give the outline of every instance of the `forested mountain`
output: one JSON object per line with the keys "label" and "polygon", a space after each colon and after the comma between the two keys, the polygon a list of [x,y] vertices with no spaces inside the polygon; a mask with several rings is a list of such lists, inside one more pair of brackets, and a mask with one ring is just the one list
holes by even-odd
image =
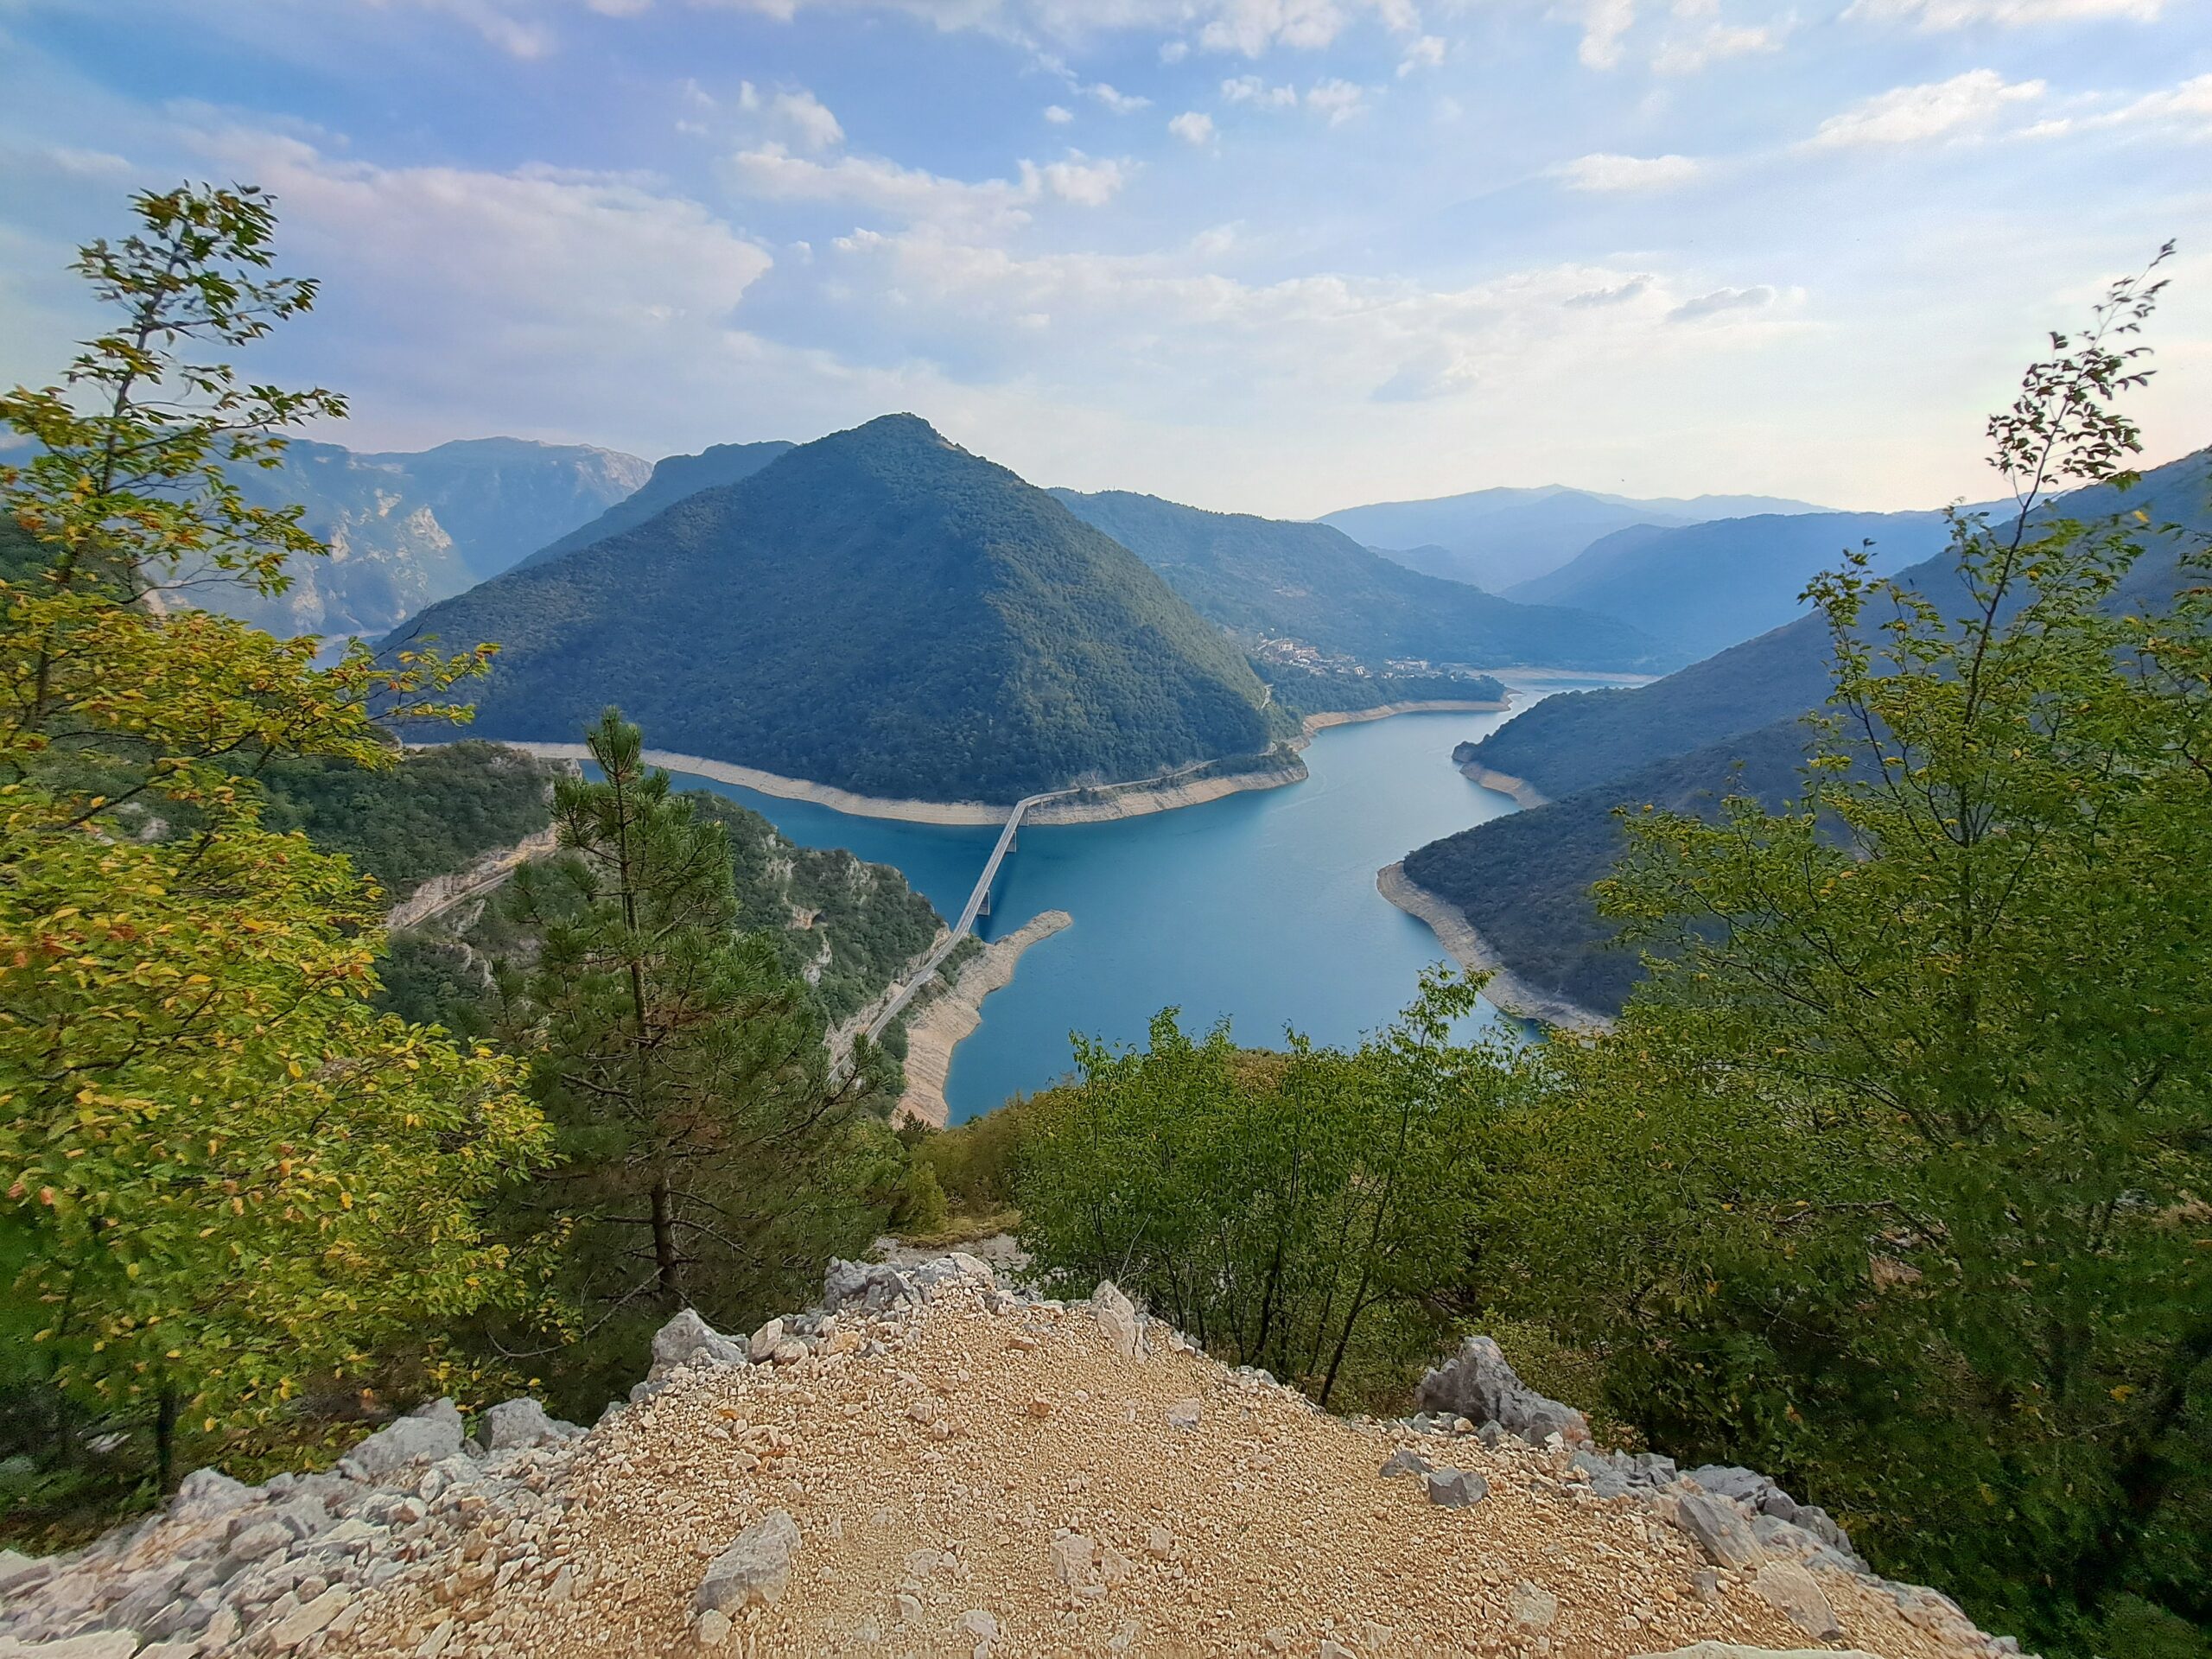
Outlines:
{"label": "forested mountain", "polygon": [[1817,512],[1807,504],[1777,498],[1707,495],[1692,499],[1638,499],[1549,485],[1535,488],[1494,488],[1433,499],[1376,504],[1339,510],[1319,520],[1419,571],[1472,583],[1496,593],[1559,567],[1602,537],[1637,524],[1680,525],[1746,514]]}
{"label": "forested mountain", "polygon": [[306,528],[332,548],[329,558],[293,562],[291,588],[276,598],[262,599],[235,588],[212,590],[208,601],[278,635],[381,633],[413,612],[508,568],[529,552],[632,493],[648,479],[649,465],[635,456],[586,446],[557,446],[507,438],[454,442],[419,453],[359,454],[330,443],[294,439],[276,468],[245,470],[238,480],[251,501],[270,506],[304,503]]}
{"label": "forested mountain", "polygon": [[1192,761],[1264,750],[1280,718],[1266,712],[1264,690],[1236,649],[1131,553],[1008,471],[955,446],[916,416],[900,414],[798,448],[741,483],[690,495],[644,524],[551,562],[512,571],[425,613],[404,632],[436,634],[449,647],[491,639],[503,646],[478,699],[477,732],[493,737],[565,739],[611,703],[645,726],[657,745],[876,795],[1001,801],[1085,779],[1134,779]]}
{"label": "forested mountain", "polygon": [[1812,576],[1838,565],[1845,550],[1869,543],[1876,570],[1891,573],[1930,557],[1948,543],[1948,524],[1940,512],[1877,514],[1765,514],[1676,527],[1642,524],[1603,537],[1560,569],[1508,588],[1508,596],[1522,602],[1579,607],[1633,623],[1670,647],[1700,658],[1785,624],[1806,610],[1800,598]]}
{"label": "forested mountain", "polygon": [[1700,814],[1728,793],[1749,794],[1777,807],[1794,791],[1808,734],[1800,721],[1791,717],[1684,754],[1662,757],[1626,774],[1535,808],[1498,817],[1414,850],[1404,861],[1405,873],[1415,883],[1453,903],[1523,981],[1603,1014],[1617,1012],[1639,974],[1636,956],[1613,944],[1614,929],[1598,916],[1588,891],[1606,874],[1624,845],[1615,810],[1624,801]]}
{"label": "forested mountain", "polygon": [[519,565],[536,565],[639,525],[680,499],[700,490],[730,485],[751,475],[796,446],[784,440],[711,446],[699,454],[669,456],[654,464],[650,478],[636,492],[608,507],[607,511],[518,561]]}
{"label": "forested mountain", "polygon": [[[1555,798],[1622,774],[1658,757],[1681,753],[1802,712],[1827,697],[1828,641],[1817,619],[1808,616],[1638,689],[1561,694],[1537,703],[1475,746],[1472,758],[1484,766],[1525,779]],[[2208,521],[2207,479],[2212,473],[2212,452],[2201,451],[2146,473],[2138,489],[2124,498],[2104,487],[2075,493],[2051,511],[2087,520],[2139,508],[2152,523],[2204,527]],[[2174,581],[2172,549],[2154,538],[2120,598],[2139,602]],[[1923,561],[1898,574],[1900,581],[1935,595],[1955,586],[1947,556]]]}
{"label": "forested mountain", "polygon": [[1284,635],[1375,665],[1394,657],[1477,665],[1523,664],[1624,669],[1656,661],[1653,643],[1631,626],[1586,613],[1516,604],[1456,582],[1404,569],[1327,525],[1212,512],[1127,491],[1086,494],[1058,489],[1052,493],[1077,515],[1131,549],[1203,614],[1240,635]]}
{"label": "forested mountain", "polygon": [[[1774,806],[1791,790],[1806,736],[1801,717],[1826,701],[1831,690],[1829,640],[1819,617],[1806,617],[1639,689],[1554,695],[1453,756],[1528,781],[1553,798],[1551,804],[1484,823],[1419,849],[1405,861],[1408,876],[1457,905],[1520,975],[1600,1010],[1618,1007],[1637,973],[1631,958],[1611,950],[1586,893],[1620,848],[1613,808],[1623,802],[1700,811],[1728,792],[1750,793]],[[2212,531],[2212,451],[2202,451],[2153,470],[2126,497],[2102,486],[2063,498],[2052,514],[2090,522],[2139,509],[2152,524]],[[2172,540],[2146,533],[2145,552],[2113,598],[2113,607],[2162,610],[2180,578]],[[1949,551],[1902,572],[1897,579],[1939,601],[1959,591]]]}

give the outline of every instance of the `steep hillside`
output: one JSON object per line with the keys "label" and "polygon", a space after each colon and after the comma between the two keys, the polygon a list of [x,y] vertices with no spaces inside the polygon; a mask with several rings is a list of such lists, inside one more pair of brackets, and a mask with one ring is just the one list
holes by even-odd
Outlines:
{"label": "steep hillside", "polygon": [[305,504],[305,527],[332,547],[331,556],[297,563],[287,593],[268,601],[238,591],[209,590],[208,602],[282,635],[381,633],[423,607],[505,569],[528,553],[630,494],[647,480],[648,464],[634,456],[585,446],[556,446],[506,438],[454,442],[420,453],[359,454],[329,443],[294,441],[277,469],[247,471],[238,480],[250,499],[268,505]]}
{"label": "steep hillside", "polygon": [[1389,1425],[1331,1418],[1263,1374],[1218,1364],[1103,1283],[1088,1302],[1037,1301],[960,1254],[893,1267],[832,1262],[822,1305],[733,1338],[684,1311],[659,1332],[652,1376],[589,1429],[553,1420],[528,1396],[494,1405],[472,1425],[449,1400],[432,1402],[355,1443],[334,1471],[246,1486],[214,1471],[196,1471],[161,1515],[60,1560],[1,1560],[0,1643],[72,1637],[71,1659],[130,1656],[143,1634],[181,1635],[176,1651],[361,1659],[550,1659],[620,1655],[899,1653],[989,1659],[1103,1654],[1556,1655],[1584,1659],[1789,1659],[1813,1643],[1849,1659],[1996,1659],[2006,1651],[1939,1593],[1874,1576],[1833,1522],[1749,1470],[1595,1451],[1581,1414],[1527,1389],[1486,1338],[1473,1338],[1424,1383],[1424,1414]]}
{"label": "steep hillside", "polygon": [[[1636,690],[1561,694],[1539,702],[1476,745],[1471,758],[1484,768],[1527,780],[1545,795],[1558,798],[1620,775],[1656,759],[1685,753],[1797,715],[1824,702],[1828,693],[1828,641],[1819,618],[1805,617]],[[2124,498],[2105,488],[2077,492],[2053,510],[2089,522],[2140,509],[2154,525],[2177,524],[2201,532],[2212,528],[2212,451],[2201,451],[2148,472],[2138,489]],[[2174,543],[2154,537],[2116,602],[2152,603],[2177,581]],[[1958,591],[1955,572],[1946,554],[1898,572],[1899,580],[1940,600]]]}
{"label": "steep hillside", "polygon": [[518,561],[520,566],[536,565],[639,525],[682,499],[701,490],[731,485],[749,476],[796,447],[785,440],[712,446],[699,454],[669,456],[654,464],[650,479],[632,494],[615,503],[604,512]]}
{"label": "steep hillside", "polygon": [[1941,512],[1768,515],[1678,527],[1638,526],[1602,537],[1561,568],[1510,588],[1507,596],[1523,602],[1578,607],[1630,622],[1672,648],[1701,658],[1791,621],[1806,609],[1799,597],[1814,575],[1838,566],[1845,551],[1869,543],[1878,571],[1893,572],[1932,557],[1948,542],[1948,526]]}
{"label": "steep hillside", "polygon": [[[1529,985],[1601,1013],[1617,1012],[1638,974],[1633,956],[1613,946],[1587,895],[1620,849],[1614,808],[1624,804],[1705,812],[1726,793],[1750,793],[1774,805],[1794,791],[1807,734],[1800,719],[1828,696],[1828,641],[1818,617],[1806,617],[1638,690],[1558,695],[1535,705],[1484,740],[1453,753],[1472,774],[1505,773],[1553,798],[1549,804],[1479,825],[1416,850],[1402,861],[1405,877],[1459,911],[1497,958]],[[2124,510],[2142,510],[2152,523],[2212,530],[2212,452],[2202,452],[2147,474],[2140,489],[2123,499],[2108,490],[2082,492],[2060,504],[2068,515],[2091,520]],[[2179,580],[2173,541],[2154,537],[2113,603],[2155,609]],[[1902,573],[1910,584],[1934,595],[1958,590],[1948,555]]]}
{"label": "steep hillside", "polygon": [[391,769],[374,772],[328,756],[275,758],[257,774],[265,798],[263,823],[274,830],[300,832],[327,850],[345,853],[394,899],[429,877],[460,870],[481,854],[514,843],[550,827],[551,782],[564,768],[502,746],[472,740],[415,751]]}
{"label": "steep hillside", "polygon": [[1649,684],[1630,689],[1558,693],[1534,704],[1473,746],[1465,759],[1486,770],[1524,780],[1541,794],[1555,799],[1622,776],[1658,759],[1681,753],[1796,715],[1824,702],[1830,689],[1827,638],[1817,618],[1808,618],[1735,646]]}
{"label": "steep hillside", "polygon": [[1635,954],[1616,944],[1613,927],[1599,917],[1588,891],[1611,867],[1624,843],[1615,808],[1649,804],[1676,811],[1707,813],[1726,795],[1748,793],[1777,806],[1796,791],[1808,734],[1793,717],[1682,755],[1665,757],[1606,782],[1535,808],[1502,817],[1419,849],[1403,861],[1405,877],[1457,910],[1520,982],[1601,1015],[1617,1014],[1639,974]]}
{"label": "steep hillside", "polygon": [[914,416],[892,416],[798,448],[739,484],[690,495],[644,524],[547,563],[512,571],[422,614],[406,632],[503,645],[478,701],[477,732],[493,737],[567,741],[610,703],[642,725],[652,744],[877,796],[1002,801],[1084,780],[1142,778],[1192,761],[1264,750],[1277,726],[1259,682],[1235,649],[1132,554],[1007,470],[950,444]]}
{"label": "steep hillside", "polygon": [[[843,1021],[877,996],[931,946],[945,926],[934,907],[891,866],[863,862],[847,849],[802,848],[782,835],[766,817],[722,794],[696,790],[682,795],[698,817],[722,825],[729,849],[740,929],[773,935],[784,969],[809,983],[831,1023]],[[379,1004],[413,1020],[472,1032],[487,1028],[495,1015],[486,963],[516,949],[517,938],[495,906],[474,902],[491,891],[503,874],[495,870],[490,881],[465,887],[465,899],[395,931],[381,972],[385,988]],[[423,752],[420,760],[472,749],[537,766],[518,751],[473,741]],[[550,814],[541,803],[536,818],[512,839],[539,830],[550,836]],[[437,873],[460,871],[467,861],[448,857]],[[484,785],[495,798],[505,786],[495,774]],[[466,768],[481,775],[487,763],[478,759]]]}
{"label": "steep hillside", "polygon": [[1584,613],[1516,604],[1454,582],[1404,569],[1328,526],[1207,512],[1132,493],[1081,493],[1059,489],[1052,493],[1073,512],[1133,550],[1205,615],[1248,639],[1262,635],[1288,637],[1376,666],[1391,658],[1417,658],[1440,664],[1630,669],[1654,661],[1654,646],[1634,626]]}
{"label": "steep hillside", "polygon": [[1552,486],[1532,488],[1496,488],[1424,500],[1377,504],[1340,510],[1319,519],[1370,547],[1386,551],[1417,569],[1500,592],[1561,565],[1600,537],[1637,524],[1681,525],[1724,517],[1819,511],[1803,503],[1773,498],[1732,496],[1642,499]]}

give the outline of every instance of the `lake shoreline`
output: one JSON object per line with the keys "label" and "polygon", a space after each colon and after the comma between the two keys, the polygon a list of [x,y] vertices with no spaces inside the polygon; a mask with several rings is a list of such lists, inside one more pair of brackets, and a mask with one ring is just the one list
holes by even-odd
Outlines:
{"label": "lake shoreline", "polygon": [[1459,767],[1461,775],[1479,786],[1509,796],[1524,810],[1550,804],[1550,798],[1527,780],[1486,767],[1478,762],[1468,761]]}
{"label": "lake shoreline", "polygon": [[1567,1030],[1596,1033],[1611,1027],[1611,1020],[1560,995],[1532,986],[1515,974],[1459,907],[1407,876],[1402,861],[1389,865],[1376,874],[1376,887],[1392,905],[1428,926],[1442,945],[1465,970],[1491,974],[1482,995],[1505,1013]]}
{"label": "lake shoreline", "polygon": [[944,1092],[956,1049],[981,1026],[983,1000],[1012,982],[1022,956],[1033,945],[1072,925],[1073,917],[1065,910],[1047,910],[1036,916],[1020,928],[984,945],[982,952],[967,959],[951,985],[940,985],[909,1014],[906,1028],[906,1087],[894,1113],[894,1121],[920,1122],[939,1129],[946,1126],[950,1110]]}
{"label": "lake shoreline", "polygon": [[1408,714],[1427,713],[1502,713],[1510,707],[1510,700],[1445,699],[1441,700],[1417,700],[1383,704],[1363,709],[1320,711],[1300,718],[1306,735],[1310,736],[1320,730]]}
{"label": "lake shoreline", "polygon": [[[646,763],[676,772],[691,774],[776,798],[811,803],[849,816],[938,826],[979,827],[1003,825],[1012,807],[983,802],[948,802],[875,797],[702,756],[648,748],[642,754]],[[1240,771],[1166,781],[1098,785],[1093,798],[1048,803],[1030,811],[1025,823],[1048,826],[1114,822],[1198,805],[1238,793],[1284,787],[1304,780],[1309,772],[1294,753],[1285,760]],[[1508,700],[1407,701],[1360,710],[1327,711],[1302,717],[1300,748],[1319,731],[1411,713],[1500,713],[1510,706]],[[583,743],[486,739],[548,760],[587,761],[591,756]]]}

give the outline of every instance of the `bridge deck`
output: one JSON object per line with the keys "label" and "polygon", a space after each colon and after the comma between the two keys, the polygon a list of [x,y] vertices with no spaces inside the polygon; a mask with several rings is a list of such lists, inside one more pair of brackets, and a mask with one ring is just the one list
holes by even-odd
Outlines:
{"label": "bridge deck", "polygon": [[1023,816],[1034,805],[1074,791],[1057,791],[1026,797],[1014,806],[977,881],[957,921],[895,995],[867,1027],[866,1036],[874,1041],[937,972],[947,957],[970,931],[987,903],[990,887],[1014,842]]}

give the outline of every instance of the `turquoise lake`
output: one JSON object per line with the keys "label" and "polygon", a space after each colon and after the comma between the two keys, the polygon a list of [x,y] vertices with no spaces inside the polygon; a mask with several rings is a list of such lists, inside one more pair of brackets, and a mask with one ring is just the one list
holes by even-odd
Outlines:
{"label": "turquoise lake", "polygon": [[[980,1028],[957,1048],[945,1094],[956,1122],[1052,1084],[1070,1071],[1071,1031],[1134,1046],[1162,1006],[1180,1007],[1186,1029],[1201,1030],[1226,1017],[1239,1041],[1268,1046],[1290,1026],[1322,1043],[1349,1044],[1389,1021],[1413,995],[1421,969],[1446,957],[1430,930],[1392,906],[1375,888],[1376,872],[1424,842],[1516,810],[1510,798],[1467,782],[1449,761],[1453,745],[1493,730],[1509,714],[1418,714],[1319,732],[1304,754],[1312,775],[1303,783],[1119,823],[1024,829],[995,885],[985,938],[1012,931],[1042,910],[1066,910],[1074,925],[1026,952],[1013,982],[985,1001]],[[678,782],[728,795],[761,812],[792,840],[894,865],[947,916],[957,913],[987,858],[996,829],[926,826],[858,817],[688,775]],[[1616,682],[1552,679],[1514,688],[1516,710],[1548,692]]]}

